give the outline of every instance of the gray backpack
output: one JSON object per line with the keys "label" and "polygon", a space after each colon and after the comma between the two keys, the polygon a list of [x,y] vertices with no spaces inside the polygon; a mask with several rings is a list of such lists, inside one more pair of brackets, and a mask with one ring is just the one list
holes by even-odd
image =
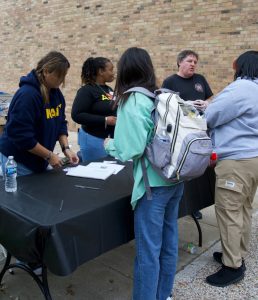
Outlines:
{"label": "gray backpack", "polygon": [[[182,181],[189,180],[200,176],[204,173],[210,162],[210,156],[212,152],[212,143],[210,138],[207,134],[207,124],[205,118],[201,116],[191,103],[181,99],[178,94],[166,89],[157,90],[154,94],[142,87],[134,87],[125,92],[138,92],[147,96],[154,102],[155,106],[152,115],[153,121],[155,125],[153,137],[145,149],[144,156],[148,159],[152,166],[158,173],[162,177],[167,181],[175,183]],[[148,199],[151,199],[151,193],[144,160],[143,156],[141,161],[145,186]]]}

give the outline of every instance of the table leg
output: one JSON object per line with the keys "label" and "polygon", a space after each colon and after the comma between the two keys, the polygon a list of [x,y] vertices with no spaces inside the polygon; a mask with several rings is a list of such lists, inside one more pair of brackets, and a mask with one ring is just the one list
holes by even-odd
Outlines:
{"label": "table leg", "polygon": [[197,227],[199,236],[199,247],[202,247],[202,232],[201,227],[198,220],[196,218],[193,212],[191,215]]}
{"label": "table leg", "polygon": [[11,257],[11,256],[8,252],[6,258],[5,263],[2,270],[0,274],[0,285],[2,282],[2,280],[5,273],[8,269],[8,266],[10,265]]}
{"label": "table leg", "polygon": [[47,268],[43,263],[42,270],[42,282],[44,289],[44,294],[47,300],[52,300],[51,295],[49,289],[47,275]]}
{"label": "table leg", "polygon": [[7,257],[3,268],[0,274],[0,284],[1,284],[3,277],[6,271],[11,269],[18,268],[23,270],[27,272],[36,282],[41,291],[44,296],[46,300],[52,300],[52,298],[49,289],[47,277],[47,268],[43,263],[42,268],[42,280],[39,279],[39,278],[33,271],[30,267],[22,263],[16,263],[10,264],[11,259],[11,255],[8,251],[7,253]]}

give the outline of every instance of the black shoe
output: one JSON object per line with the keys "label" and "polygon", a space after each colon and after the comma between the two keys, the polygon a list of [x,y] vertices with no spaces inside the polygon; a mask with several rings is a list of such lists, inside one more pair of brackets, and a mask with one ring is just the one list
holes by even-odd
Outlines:
{"label": "black shoe", "polygon": [[199,220],[202,219],[202,213],[199,211],[195,211],[193,214],[195,218]]}
{"label": "black shoe", "polygon": [[[222,252],[214,252],[213,255],[214,260],[219,263],[222,264],[223,264],[222,261]],[[242,259],[242,263],[241,267],[244,272],[246,271],[246,267],[245,264],[244,259]]]}
{"label": "black shoe", "polygon": [[214,252],[213,255],[214,260],[219,263],[222,264],[222,252]]}
{"label": "black shoe", "polygon": [[224,265],[222,265],[222,268],[217,272],[212,275],[211,275],[206,278],[206,282],[211,285],[214,286],[221,287],[225,287],[234,283],[236,283],[243,279],[244,277],[244,272],[242,268],[243,267],[240,267],[236,269],[228,267]]}

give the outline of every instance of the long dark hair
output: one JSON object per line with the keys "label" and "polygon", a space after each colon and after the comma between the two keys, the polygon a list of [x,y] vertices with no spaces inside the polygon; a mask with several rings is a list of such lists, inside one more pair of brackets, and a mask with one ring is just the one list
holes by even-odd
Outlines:
{"label": "long dark hair", "polygon": [[108,59],[103,57],[90,57],[84,61],[82,68],[81,77],[82,85],[87,84],[95,84],[97,75],[99,70],[105,70],[107,62],[112,62]]}
{"label": "long dark hair", "polygon": [[120,102],[121,104],[125,102],[128,98],[130,94],[124,94],[125,91],[133,87],[143,87],[153,92],[157,89],[156,82],[156,78],[154,68],[150,56],[146,50],[141,48],[133,47],[127,49],[122,55],[118,63],[117,70],[117,78],[116,82],[115,91],[116,103]]}
{"label": "long dark hair", "polygon": [[235,81],[238,77],[244,78],[244,77],[252,79],[257,78],[258,78],[258,51],[251,50],[242,54],[236,59],[235,64],[236,71],[234,77]]}

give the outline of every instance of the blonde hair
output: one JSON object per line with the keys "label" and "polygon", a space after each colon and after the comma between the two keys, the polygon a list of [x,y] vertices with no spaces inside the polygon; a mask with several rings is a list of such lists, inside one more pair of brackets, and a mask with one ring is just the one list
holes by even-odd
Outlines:
{"label": "blonde hair", "polygon": [[[40,83],[40,89],[43,99],[45,103],[49,103],[49,93],[45,85],[44,84],[44,70],[46,70],[50,73],[54,72],[61,78],[65,78],[65,76],[70,66],[70,64],[68,60],[62,53],[55,51],[51,51],[39,61],[35,70],[39,81]],[[63,81],[63,86],[65,82],[65,79]]]}

